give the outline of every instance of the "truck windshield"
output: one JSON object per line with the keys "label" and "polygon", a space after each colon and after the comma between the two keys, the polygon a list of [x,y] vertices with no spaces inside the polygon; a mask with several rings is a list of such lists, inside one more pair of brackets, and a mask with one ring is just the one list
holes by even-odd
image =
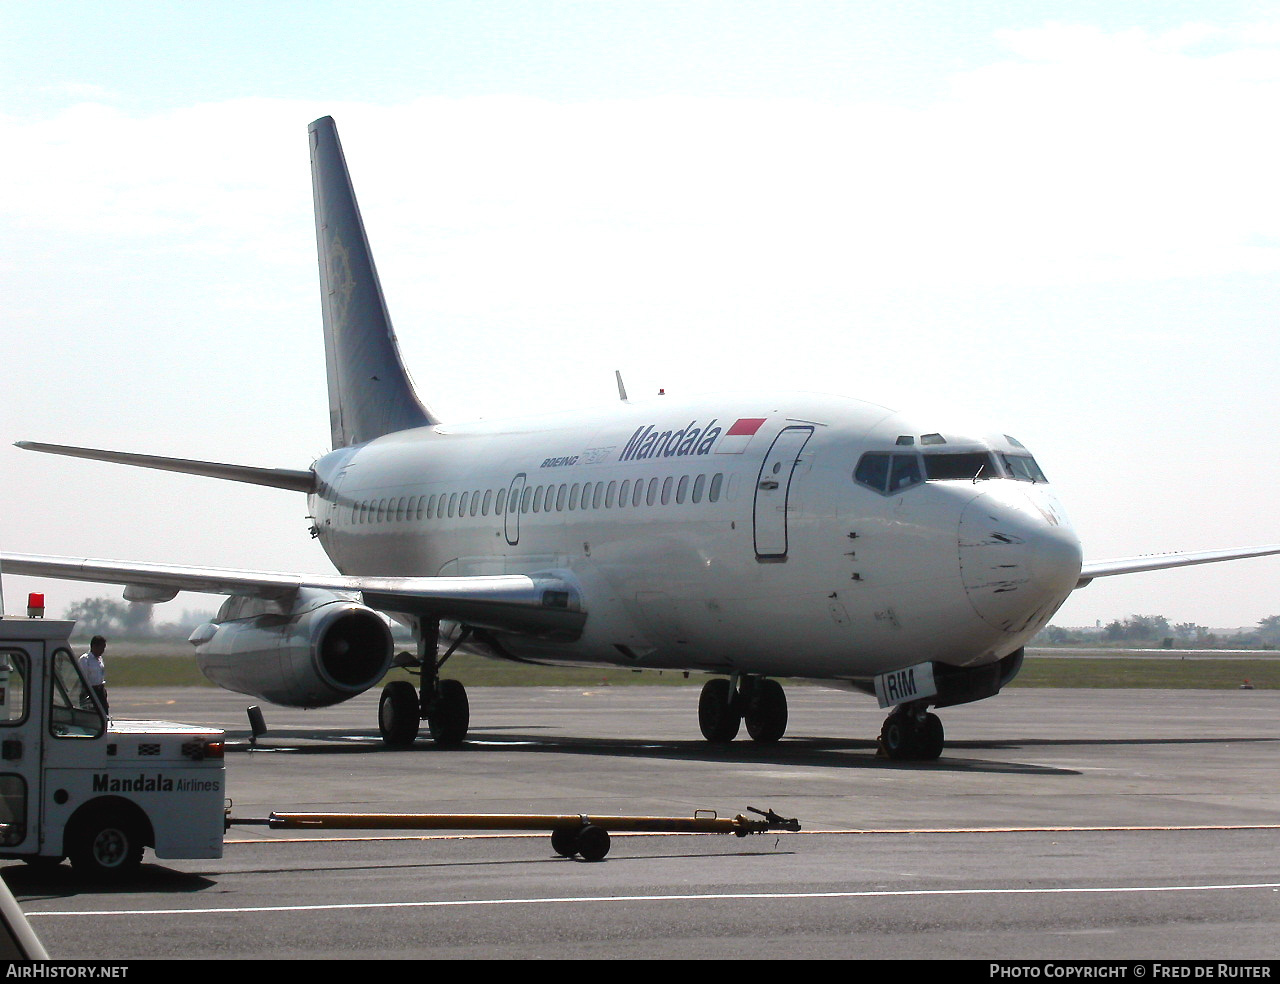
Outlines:
{"label": "truck windshield", "polygon": [[105,720],[92,691],[84,681],[74,657],[68,650],[60,649],[54,654],[49,723],[51,733],[58,738],[96,738],[105,731]]}

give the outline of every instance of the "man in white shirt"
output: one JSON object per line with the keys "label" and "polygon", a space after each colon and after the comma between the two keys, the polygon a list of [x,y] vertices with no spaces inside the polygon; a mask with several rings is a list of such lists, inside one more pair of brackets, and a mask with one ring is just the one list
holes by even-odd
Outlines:
{"label": "man in white shirt", "polygon": [[96,694],[105,712],[109,713],[107,693],[105,682],[105,668],[103,658],[106,646],[106,640],[102,635],[97,635],[92,638],[89,651],[78,658],[80,668],[86,682]]}

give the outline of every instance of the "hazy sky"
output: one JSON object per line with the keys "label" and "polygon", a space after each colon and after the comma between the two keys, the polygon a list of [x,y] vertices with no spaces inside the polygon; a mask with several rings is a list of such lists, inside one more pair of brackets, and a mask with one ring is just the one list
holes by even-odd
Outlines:
{"label": "hazy sky", "polygon": [[[298,494],[17,451],[8,442],[25,439],[296,468],[327,451],[328,425],[305,125],[326,113],[337,120],[405,358],[424,396],[446,420],[502,416],[615,401],[614,369],[622,369],[632,395],[783,388],[845,393],[900,408],[931,406],[939,421],[978,418],[1034,450],[1081,534],[1087,559],[1279,542],[1276,378],[1280,345],[1280,7],[1275,3],[655,3],[70,3],[0,2],[0,357],[4,369],[2,545],[14,551],[288,571],[329,571]],[[1280,559],[1101,580],[1073,596],[1054,622],[1073,626],[1142,612],[1219,627],[1280,613]],[[5,576],[7,610],[20,612],[28,590],[44,590],[53,615],[74,599],[120,589]],[[214,605],[204,596],[181,596],[157,614]]]}

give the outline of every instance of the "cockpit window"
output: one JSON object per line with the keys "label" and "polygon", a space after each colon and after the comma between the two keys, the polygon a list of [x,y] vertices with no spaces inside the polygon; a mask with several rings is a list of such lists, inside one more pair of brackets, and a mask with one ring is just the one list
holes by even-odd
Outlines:
{"label": "cockpit window", "polygon": [[923,481],[919,459],[915,453],[894,453],[870,452],[862,456],[853,475],[855,481],[882,494],[892,494],[918,484]]}
{"label": "cockpit window", "polygon": [[1048,480],[1029,454],[996,454],[985,451],[961,452],[895,452],[868,452],[861,457],[853,473],[856,482],[881,494],[891,495],[926,481],[974,481],[1007,478],[1019,481],[1044,484]]}
{"label": "cockpit window", "polygon": [[882,493],[886,491],[888,478],[891,455],[883,453],[868,453],[863,455],[854,472],[855,481],[874,490]]}
{"label": "cockpit window", "polygon": [[1000,477],[998,470],[990,454],[986,452],[970,452],[966,453],[931,453],[924,456],[926,476],[928,480],[986,480]]}
{"label": "cockpit window", "polygon": [[1029,455],[1002,454],[1001,456],[1010,477],[1016,480],[1035,483],[1047,483],[1047,479],[1033,458]]}
{"label": "cockpit window", "polygon": [[919,459],[915,454],[910,455],[894,455],[890,477],[889,493],[897,492],[920,483],[923,479],[921,475]]}

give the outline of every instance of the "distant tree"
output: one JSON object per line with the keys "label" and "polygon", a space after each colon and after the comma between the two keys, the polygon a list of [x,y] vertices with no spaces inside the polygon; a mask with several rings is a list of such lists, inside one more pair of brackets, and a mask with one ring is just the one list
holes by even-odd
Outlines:
{"label": "distant tree", "polygon": [[82,600],[68,607],[64,617],[77,621],[79,632],[99,634],[116,633],[129,636],[150,635],[153,631],[151,622],[154,608],[153,604],[118,601],[110,598],[100,597]]}
{"label": "distant tree", "polygon": [[1259,621],[1257,629],[1254,634],[1262,644],[1273,646],[1280,645],[1280,615],[1266,616]]}
{"label": "distant tree", "polygon": [[1211,635],[1210,630],[1206,627],[1192,622],[1176,623],[1173,627],[1173,634],[1181,641],[1202,643],[1206,642]]}
{"label": "distant tree", "polygon": [[1162,639],[1171,635],[1173,631],[1166,617],[1161,615],[1147,616],[1136,614],[1122,621],[1115,619],[1104,628],[1104,637],[1109,641],[1144,641]]}

